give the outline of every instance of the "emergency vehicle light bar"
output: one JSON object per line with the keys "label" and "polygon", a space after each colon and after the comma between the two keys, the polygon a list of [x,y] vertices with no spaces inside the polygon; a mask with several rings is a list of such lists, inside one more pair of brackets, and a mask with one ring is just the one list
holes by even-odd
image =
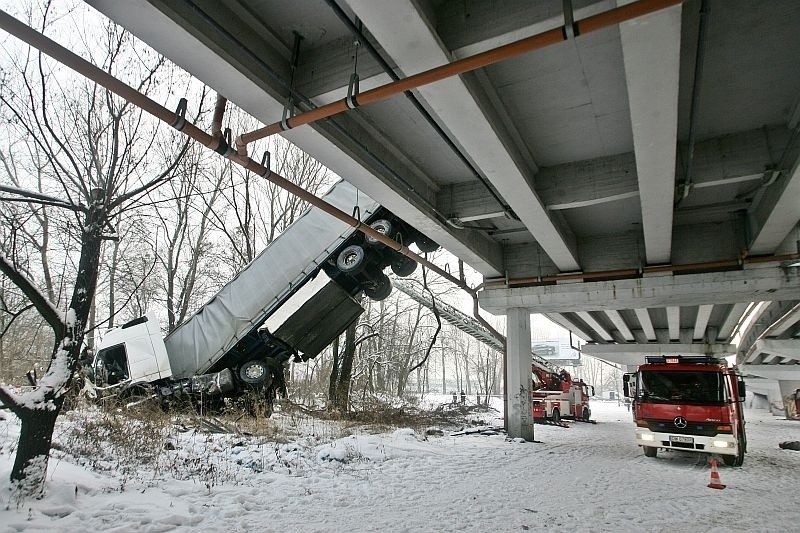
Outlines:
{"label": "emergency vehicle light bar", "polygon": [[720,364],[720,359],[705,355],[689,356],[677,355],[675,356],[646,356],[646,362],[650,364]]}

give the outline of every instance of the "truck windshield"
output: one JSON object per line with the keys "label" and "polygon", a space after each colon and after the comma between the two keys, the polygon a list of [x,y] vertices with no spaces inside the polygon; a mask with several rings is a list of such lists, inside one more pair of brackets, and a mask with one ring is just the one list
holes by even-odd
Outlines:
{"label": "truck windshield", "polygon": [[639,399],[644,402],[661,403],[686,403],[710,405],[719,405],[724,403],[725,398],[722,374],[714,372],[668,371],[648,371],[640,373],[639,390]]}

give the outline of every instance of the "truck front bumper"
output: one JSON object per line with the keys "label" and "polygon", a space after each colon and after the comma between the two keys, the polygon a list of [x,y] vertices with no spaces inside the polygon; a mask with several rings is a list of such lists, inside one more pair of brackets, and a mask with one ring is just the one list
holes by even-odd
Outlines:
{"label": "truck front bumper", "polygon": [[725,433],[711,436],[685,435],[681,434],[653,432],[643,427],[636,427],[636,441],[638,445],[666,449],[671,449],[727,455],[737,455],[738,451],[737,443],[734,435]]}

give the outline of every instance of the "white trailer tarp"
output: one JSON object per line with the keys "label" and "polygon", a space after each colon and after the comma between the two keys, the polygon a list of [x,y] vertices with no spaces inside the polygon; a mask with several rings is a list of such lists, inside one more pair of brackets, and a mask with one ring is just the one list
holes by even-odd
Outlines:
{"label": "white trailer tarp", "polygon": [[[165,342],[174,378],[182,378],[205,372],[233,347],[243,337],[278,309],[298,285],[303,284],[356,229],[317,208],[308,210],[271,243],[248,265],[190,318],[165,338]],[[346,182],[340,180],[322,198],[345,212],[353,212],[355,205],[359,206],[361,220],[365,220],[381,206]]]}

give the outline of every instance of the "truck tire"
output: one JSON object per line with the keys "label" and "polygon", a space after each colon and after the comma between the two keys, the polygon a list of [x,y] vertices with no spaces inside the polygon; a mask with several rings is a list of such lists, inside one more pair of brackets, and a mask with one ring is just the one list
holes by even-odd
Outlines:
{"label": "truck tire", "polygon": [[264,384],[270,376],[270,372],[265,362],[257,359],[246,362],[239,368],[239,377],[246,384],[254,386],[259,386]]}
{"label": "truck tire", "polygon": [[381,273],[381,274],[377,279],[374,286],[369,286],[364,289],[364,294],[371,299],[375,301],[380,301],[386,299],[391,294],[392,286],[390,279],[386,275]]}
{"label": "truck tire", "polygon": [[434,252],[439,249],[439,245],[434,241],[422,235],[415,240],[417,246],[421,252],[425,253],[429,253]]}
{"label": "truck tire", "polygon": [[411,275],[415,271],[417,267],[417,262],[405,256],[400,256],[391,263],[391,269],[397,276],[401,277],[405,277]]}
{"label": "truck tire", "polygon": [[[370,227],[378,232],[387,236],[388,237],[393,238],[393,224],[389,220],[385,219],[380,219],[370,224]],[[373,237],[368,235],[364,238],[367,244],[373,246],[380,245],[384,245]]]}
{"label": "truck tire", "polygon": [[643,446],[644,455],[651,458],[655,458],[657,455],[658,448],[649,446]]}
{"label": "truck tire", "polygon": [[366,252],[360,245],[350,245],[341,251],[336,261],[336,265],[339,271],[343,273],[353,275],[361,273],[364,269],[366,265]]}
{"label": "truck tire", "polygon": [[721,455],[722,459],[725,465],[731,467],[739,467],[743,465],[745,450],[745,445],[742,441],[740,436],[737,440],[737,444],[738,450],[737,455]]}
{"label": "truck tire", "polygon": [[558,425],[561,421],[561,416],[559,408],[554,408],[552,412],[552,421]]}
{"label": "truck tire", "polygon": [[588,422],[590,419],[591,414],[591,410],[587,407],[583,408],[582,417],[583,420]]}
{"label": "truck tire", "polygon": [[159,408],[156,401],[157,397],[155,392],[152,387],[146,384],[139,383],[132,385],[120,390],[116,398],[119,406],[127,410],[148,411]]}

